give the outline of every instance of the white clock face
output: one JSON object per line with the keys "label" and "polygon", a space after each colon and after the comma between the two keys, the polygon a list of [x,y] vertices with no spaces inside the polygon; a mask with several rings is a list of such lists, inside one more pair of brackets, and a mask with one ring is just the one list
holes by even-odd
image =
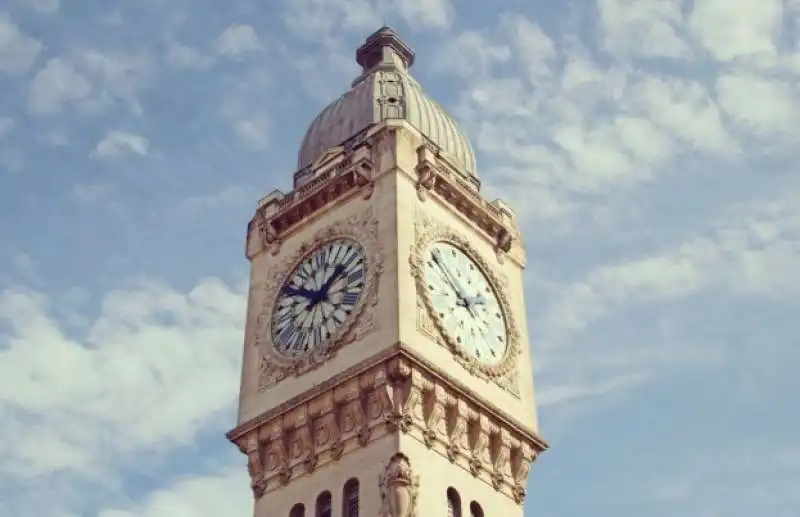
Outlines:
{"label": "white clock face", "polygon": [[367,274],[364,250],[359,243],[351,239],[338,239],[322,245],[307,255],[289,276],[278,295],[273,311],[271,323],[273,348],[279,353],[288,357],[298,357],[337,338],[342,327],[351,317],[361,300]]}
{"label": "white clock face", "polygon": [[445,242],[437,242],[429,247],[425,259],[425,283],[434,313],[434,317],[438,318],[444,330],[459,346],[478,360],[487,365],[496,364],[504,358],[507,346],[507,331],[505,318],[495,292],[486,276],[475,262],[457,247]]}

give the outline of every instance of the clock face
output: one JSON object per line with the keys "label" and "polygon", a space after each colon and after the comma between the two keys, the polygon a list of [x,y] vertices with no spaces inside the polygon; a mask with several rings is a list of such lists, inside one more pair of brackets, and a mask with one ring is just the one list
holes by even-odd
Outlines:
{"label": "clock face", "polygon": [[505,318],[495,292],[490,282],[475,262],[460,249],[446,242],[436,242],[429,247],[425,259],[425,288],[430,299],[434,314],[449,337],[459,346],[476,359],[487,365],[497,364],[504,358],[507,347],[507,331]]}
{"label": "clock face", "polygon": [[306,256],[288,277],[277,297],[271,318],[272,340],[274,349],[283,356],[298,357],[337,338],[340,331],[359,305],[366,280],[366,261],[363,247],[353,239],[338,239],[319,246]]}

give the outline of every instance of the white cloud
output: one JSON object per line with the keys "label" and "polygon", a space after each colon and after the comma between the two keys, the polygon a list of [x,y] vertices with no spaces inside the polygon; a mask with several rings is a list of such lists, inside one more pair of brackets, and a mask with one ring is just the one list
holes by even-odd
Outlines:
{"label": "white cloud", "polygon": [[181,68],[200,69],[206,69],[214,63],[214,58],[205,54],[199,50],[195,48],[175,42],[173,42],[168,49],[166,57],[167,61],[172,64]]}
{"label": "white cloud", "polygon": [[234,122],[234,132],[237,137],[242,143],[246,147],[253,150],[260,150],[265,148],[269,142],[269,127],[265,117],[258,117],[244,120],[238,120]]}
{"label": "white cloud", "polygon": [[217,475],[200,476],[182,480],[172,485],[150,493],[145,500],[126,509],[107,509],[99,512],[97,517],[218,517],[226,515],[247,515],[252,513],[253,501],[245,468],[239,467]]}
{"label": "white cloud", "polygon": [[786,80],[765,78],[748,72],[740,71],[725,74],[718,78],[716,85],[719,102],[728,115],[754,135],[763,138],[787,138],[797,142],[797,122],[800,118],[800,91]]}
{"label": "white cloud", "polygon": [[216,52],[220,55],[233,58],[240,57],[245,54],[261,50],[263,49],[261,42],[258,35],[252,26],[244,24],[234,24],[225,29],[216,40],[215,45]]}
{"label": "white cloud", "polygon": [[113,159],[128,154],[134,154],[142,156],[147,156],[149,149],[149,140],[143,136],[128,132],[120,131],[110,131],[96,146],[89,155],[91,159]]}
{"label": "white cloud", "polygon": [[726,212],[712,229],[652,255],[601,266],[588,274],[586,278],[562,289],[559,301],[551,306],[544,318],[545,333],[550,343],[561,343],[600,319],[629,306],[685,298],[709,289],[720,289],[734,295],[779,299],[787,299],[800,293],[800,278],[793,272],[800,271],[800,208],[797,203],[800,191],[794,189],[782,193],[783,198],[732,208]]}
{"label": "white cloud", "polygon": [[78,332],[65,326],[56,314],[62,311],[58,300],[20,287],[7,289],[0,294],[0,323],[6,323],[0,338],[0,408],[4,416],[0,425],[0,473],[22,481],[67,471],[80,477],[93,476],[105,469],[118,470],[143,450],[152,452],[191,442],[200,430],[217,427],[211,418],[231,408],[238,386],[240,347],[230,345],[241,341],[245,304],[244,296],[215,279],[207,279],[185,294],[153,282],[111,292],[104,296],[98,317],[84,319],[90,322]]}
{"label": "white cloud", "polygon": [[604,44],[607,50],[624,55],[679,58],[689,57],[690,48],[676,30],[682,23],[680,0],[598,0],[598,9],[600,13],[600,25],[603,30]]}
{"label": "white cloud", "polygon": [[29,104],[31,111],[36,114],[50,114],[59,112],[64,104],[73,101],[85,99],[93,92],[93,86],[86,76],[77,71],[71,63],[62,58],[53,58],[47,62],[44,68],[36,74],[30,88]]}
{"label": "white cloud", "polygon": [[409,24],[414,25],[420,24],[426,26],[445,28],[451,24],[455,11],[449,0],[398,0],[391,4]]}
{"label": "white cloud", "polygon": [[37,40],[22,33],[7,13],[0,13],[0,71],[8,73],[18,73],[27,70],[33,63],[42,48],[42,44]]}
{"label": "white cloud", "polygon": [[58,11],[60,4],[60,0],[27,0],[28,6],[32,9],[41,13],[51,15],[49,14],[54,14]]}
{"label": "white cloud", "polygon": [[728,0],[696,0],[691,11],[688,26],[699,41],[715,58],[724,61],[740,58],[749,58],[763,56],[769,57],[777,54],[776,39],[781,26],[782,0],[737,0],[734,9]]}

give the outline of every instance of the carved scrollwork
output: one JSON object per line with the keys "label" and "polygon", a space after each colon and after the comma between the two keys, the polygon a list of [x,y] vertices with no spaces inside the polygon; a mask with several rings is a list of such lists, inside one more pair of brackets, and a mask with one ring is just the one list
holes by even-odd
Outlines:
{"label": "carved scrollwork", "polygon": [[419,477],[414,474],[408,457],[400,452],[392,456],[379,479],[379,484],[381,499],[381,517],[417,517],[417,501],[419,482]]}
{"label": "carved scrollwork", "polygon": [[[416,241],[411,253],[410,264],[416,283],[418,296],[425,308],[428,316],[434,327],[437,340],[448,347],[461,365],[472,374],[494,382],[511,393],[518,396],[516,377],[516,364],[521,351],[521,335],[511,303],[507,295],[508,282],[504,275],[497,273],[467,239],[449,227],[418,210],[415,223]],[[434,307],[430,292],[426,289],[425,268],[427,254],[430,246],[437,242],[446,242],[459,248],[469,256],[487,277],[495,292],[506,324],[507,334],[507,345],[504,357],[498,363],[488,364],[477,360],[448,333]]]}
{"label": "carved scrollwork", "polygon": [[[332,357],[339,348],[361,338],[375,327],[377,320],[374,307],[377,303],[378,281],[383,268],[383,254],[379,243],[378,222],[371,207],[361,213],[334,223],[320,230],[307,242],[301,245],[296,252],[287,257],[274,267],[274,272],[262,286],[265,301],[259,312],[255,323],[256,329],[254,343],[261,353],[259,383],[259,389],[264,390],[291,376],[298,376],[318,367]],[[339,328],[338,332],[321,345],[313,348],[307,355],[296,358],[289,358],[275,351],[272,345],[272,311],[285,278],[317,247],[339,238],[347,238],[357,241],[364,249],[367,275],[361,301]]]}

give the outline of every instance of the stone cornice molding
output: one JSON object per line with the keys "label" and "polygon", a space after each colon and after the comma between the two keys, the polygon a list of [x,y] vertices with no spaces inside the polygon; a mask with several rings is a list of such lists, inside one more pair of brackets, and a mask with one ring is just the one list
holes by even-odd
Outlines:
{"label": "stone cornice molding", "polygon": [[475,399],[468,390],[446,377],[434,367],[398,344],[250,421],[241,424],[226,436],[247,456],[252,488],[256,497],[287,484],[297,477],[340,459],[345,454],[387,434],[402,433],[419,441],[521,504],[530,466],[540,452],[547,449],[547,444],[533,431],[525,428],[486,402]]}
{"label": "stone cornice molding", "polygon": [[[295,174],[295,189],[285,194],[276,190],[260,200],[255,214],[248,225],[245,254],[249,261],[266,248],[274,255],[279,252],[282,242],[306,222],[331,208],[359,194],[366,199],[372,196],[377,179],[387,171],[383,166],[381,152],[392,154],[397,131],[417,134],[424,143],[417,147],[416,165],[412,174],[420,199],[425,199],[432,194],[470,222],[492,242],[500,259],[507,255],[523,267],[525,260],[521,245],[521,235],[515,224],[512,210],[502,200],[488,201],[480,194],[475,178],[465,178],[445,155],[405,122],[388,120],[366,129],[339,146],[325,152],[310,165]],[[397,166],[397,159],[393,155],[392,164]]]}

